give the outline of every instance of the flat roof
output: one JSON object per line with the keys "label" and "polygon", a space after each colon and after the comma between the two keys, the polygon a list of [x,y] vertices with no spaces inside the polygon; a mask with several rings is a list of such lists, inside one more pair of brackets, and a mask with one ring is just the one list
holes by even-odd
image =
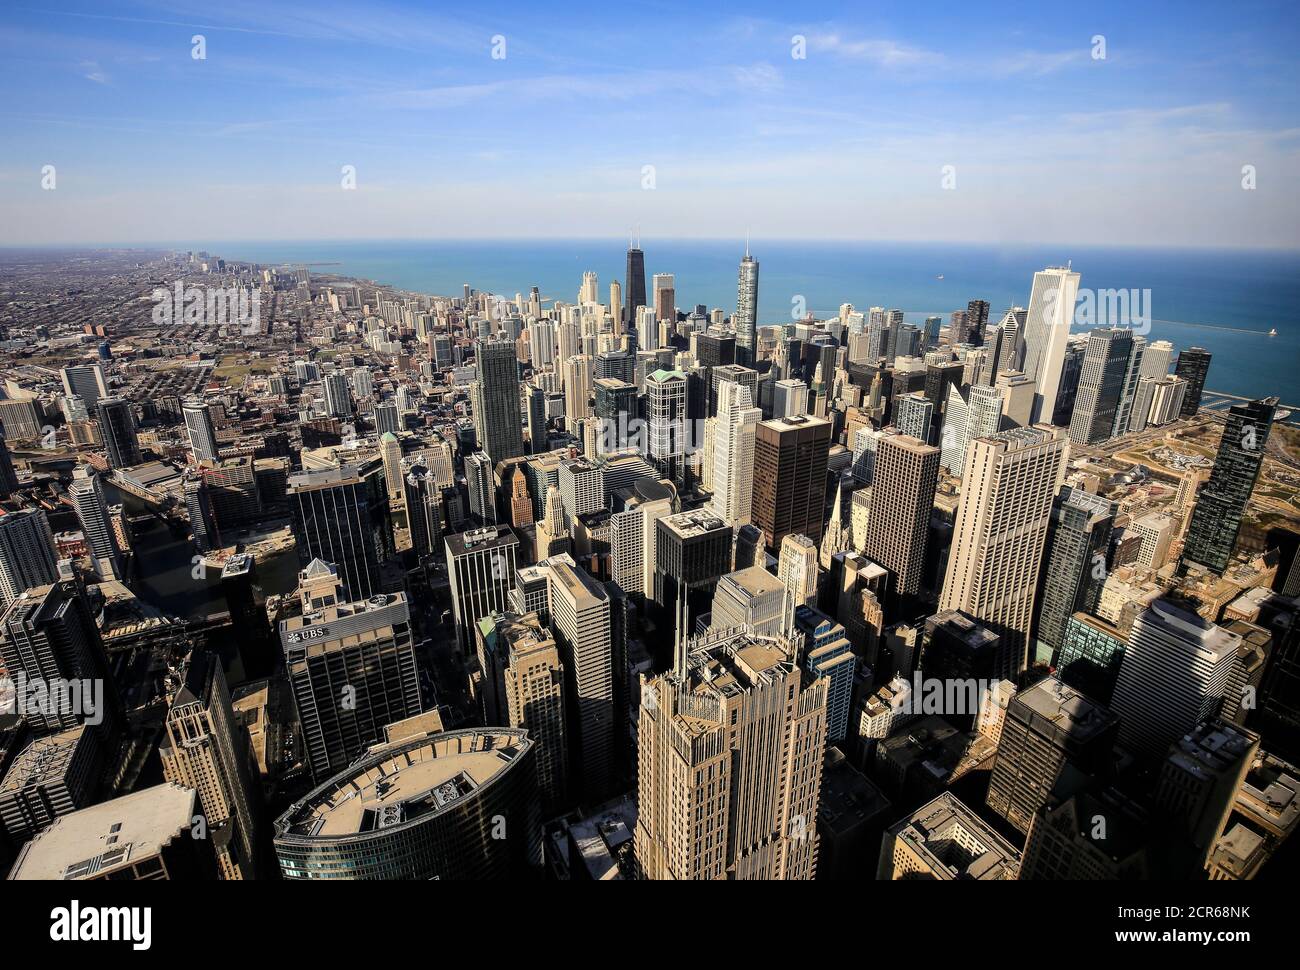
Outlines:
{"label": "flat roof", "polygon": [[188,837],[198,802],[194,790],[171,783],[165,783],[58,817],[47,829],[27,843],[10,874],[9,879],[61,880],[97,876],[157,855],[165,846],[178,837]]}

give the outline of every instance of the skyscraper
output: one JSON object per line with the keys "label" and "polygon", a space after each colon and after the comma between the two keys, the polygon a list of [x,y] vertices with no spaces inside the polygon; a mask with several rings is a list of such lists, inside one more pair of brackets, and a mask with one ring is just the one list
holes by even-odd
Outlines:
{"label": "skyscraper", "polygon": [[510,608],[510,594],[516,582],[518,539],[511,527],[496,525],[447,536],[445,540],[446,558],[458,647],[462,656],[468,655],[475,643],[473,626],[478,620],[495,612],[504,612]]}
{"label": "skyscraper", "polygon": [[626,254],[625,291],[627,306],[626,318],[629,325],[629,332],[634,332],[632,325],[636,322],[638,309],[646,305],[646,277],[643,251],[638,247],[630,246]]}
{"label": "skyscraper", "polygon": [[1220,709],[1230,673],[1237,660],[1240,637],[1202,618],[1187,604],[1168,599],[1157,599],[1134,620],[1110,706],[1121,719],[1120,744],[1143,758],[1154,761],[1164,757],[1170,745]]}
{"label": "skyscraper", "polygon": [[[653,307],[655,320],[675,320],[675,282],[673,274],[654,274],[653,279],[654,301]],[[653,346],[642,345],[642,349],[653,349]]]}
{"label": "skyscraper", "polygon": [[377,458],[361,463],[350,463],[337,468],[312,469],[290,476],[287,483],[287,494],[293,514],[293,525],[300,564],[305,565],[317,558],[337,566],[347,600],[363,600],[382,590],[382,565],[393,553],[393,534],[382,462]]}
{"label": "skyscraper", "polygon": [[646,378],[646,399],[648,440],[647,444],[649,460],[665,478],[676,484],[682,481],[684,461],[687,449],[689,430],[687,399],[687,377],[680,371],[656,370]]}
{"label": "skyscraper", "polygon": [[519,387],[519,369],[514,341],[502,338],[481,341],[477,349],[477,382],[475,422],[482,448],[494,463],[524,455]]}
{"label": "skyscraper", "polygon": [[753,406],[750,389],[740,384],[726,380],[719,386],[719,403],[715,435],[712,509],[727,525],[737,528],[750,523],[753,492],[754,457],[756,429],[762,418],[762,410]]}
{"label": "skyscraper", "polygon": [[812,879],[819,841],[816,826],[826,734],[827,678],[812,679],[799,670],[789,641],[758,638],[748,633],[714,631],[685,644],[672,670],[643,683],[638,736],[638,815],[634,849],[639,870],[647,879]]}
{"label": "skyscraper", "polygon": [[1054,495],[1065,462],[1066,444],[1064,433],[1056,427],[1039,425],[990,435],[971,442],[965,480],[968,484],[958,508],[940,603],[942,609],[960,610],[981,621],[1003,638],[1003,668],[994,674],[1000,679],[1012,679],[1027,665],[1030,627]]}
{"label": "skyscraper", "polygon": [[251,754],[245,729],[236,721],[220,659],[196,648],[187,660],[181,684],[171,698],[164,725],[165,735],[159,747],[165,780],[194,789],[199,795],[199,806],[215,848],[219,875],[224,879],[249,879],[257,877],[259,852],[258,805],[260,799],[250,772]]}
{"label": "skyscraper", "polygon": [[611,793],[615,781],[614,770],[616,735],[620,728],[615,719],[614,684],[615,673],[611,648],[611,600],[603,586],[564,556],[550,559],[548,583],[552,627],[560,650],[572,724],[576,729],[570,736],[573,772],[587,803],[595,804]]}
{"label": "skyscraper", "polygon": [[279,631],[286,669],[300,722],[307,761],[318,783],[347,767],[370,746],[384,739],[384,727],[423,711],[410,615],[405,594],[379,595],[348,603],[338,597],[338,578],[334,578],[336,602],[315,611],[281,620]]}
{"label": "skyscraper", "polygon": [[187,400],[182,404],[182,414],[191,446],[195,462],[206,461],[216,461],[218,457],[218,448],[210,411],[205,401],[196,398]]}
{"label": "skyscraper", "polygon": [[122,397],[102,398],[98,403],[98,417],[101,435],[110,467],[116,469],[140,465],[142,458],[137,437],[134,413],[131,403]]}
{"label": "skyscraper", "polygon": [[756,332],[759,273],[759,263],[749,255],[748,246],[739,267],[737,307],[734,325],[736,333],[737,363],[747,367],[754,367],[757,343]]}
{"label": "skyscraper", "polygon": [[351,417],[354,413],[354,407],[346,374],[340,371],[335,371],[324,376],[322,383],[324,392],[326,412],[329,416],[343,418]]}
{"label": "skyscraper", "polygon": [[69,493],[86,541],[96,575],[103,579],[120,579],[125,575],[122,559],[109,515],[107,498],[98,474],[88,466],[82,465],[75,470]]}
{"label": "skyscraper", "polygon": [[1035,627],[1035,660],[1053,664],[1065,643],[1066,628],[1073,613],[1079,610],[1094,612],[1106,571],[1106,556],[1114,518],[1114,504],[1106,499],[1072,486],[1063,486],[1053,503],[1043,558],[1042,576]]}
{"label": "skyscraper", "polygon": [[1035,383],[1035,400],[1030,422],[1050,421],[1055,412],[1066,348],[1078,293],[1080,275],[1067,268],[1051,267],[1035,273],[1024,329],[1024,375]]}
{"label": "skyscraper", "polygon": [[88,409],[95,408],[99,400],[110,396],[101,365],[97,364],[74,365],[63,368],[61,374],[65,395],[79,397],[84,407]]}
{"label": "skyscraper", "polygon": [[1247,504],[1259,474],[1279,399],[1272,397],[1262,400],[1234,404],[1229,410],[1212,471],[1196,502],[1184,544],[1183,561],[1195,563],[1221,573],[1231,560]]}
{"label": "skyscraper", "polygon": [[1090,332],[1076,399],[1069,427],[1069,439],[1076,444],[1090,445],[1108,440],[1114,432],[1131,356],[1134,348],[1132,331],[1118,328],[1099,328]]}
{"label": "skyscraper", "polygon": [[539,794],[547,813],[566,807],[569,790],[570,758],[565,699],[566,672],[555,640],[534,613],[522,615],[513,614],[498,615],[495,623],[497,634],[503,638],[505,655],[504,684],[505,704],[510,726],[526,728],[538,747],[537,768]]}
{"label": "skyscraper", "polygon": [[911,596],[919,590],[928,526],[936,488],[941,449],[904,435],[886,434],[878,440],[874,467],[871,504],[863,554],[891,572],[891,593],[896,596]]}
{"label": "skyscraper", "polygon": [[753,476],[752,522],[763,531],[769,551],[777,552],[787,534],[803,534],[818,543],[823,535],[827,464],[832,432],[831,423],[825,419],[800,415],[760,422],[755,433]]}
{"label": "skyscraper", "polygon": [[1052,676],[1023,690],[1019,690],[1006,709],[987,797],[987,806],[1023,833],[1028,833],[1037,812],[1047,803],[1057,782],[1069,768],[1098,779],[1109,775],[1119,720],[1105,708]]}
{"label": "skyscraper", "polygon": [[1175,375],[1188,383],[1183,401],[1180,416],[1185,417],[1192,417],[1198,412],[1212,357],[1211,352],[1199,347],[1192,347],[1179,352],[1175,368]]}
{"label": "skyscraper", "polygon": [[12,511],[0,510],[0,609],[5,608],[25,590],[50,584],[57,579],[56,557],[53,538],[45,512],[38,508]]}

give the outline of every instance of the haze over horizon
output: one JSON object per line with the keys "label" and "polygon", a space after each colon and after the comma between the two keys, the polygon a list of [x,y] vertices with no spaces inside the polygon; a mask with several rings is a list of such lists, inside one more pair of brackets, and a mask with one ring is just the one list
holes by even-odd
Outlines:
{"label": "haze over horizon", "polygon": [[[1246,4],[1227,12],[1168,4],[1096,4],[1084,11],[1005,2],[919,22],[908,5],[887,4],[866,14],[847,3],[803,22],[784,4],[752,3],[743,17],[673,3],[608,9],[597,4],[485,5],[464,16],[429,13],[414,4],[384,4],[361,15],[349,4],[209,5],[185,1],[102,6],[81,2],[15,8],[0,31],[7,145],[0,157],[0,245],[327,240],[621,238],[636,224],[645,238],[790,240],[1300,248],[1300,187],[1297,183],[1296,23],[1283,4]],[[56,187],[43,188],[45,166],[54,166]],[[1252,166],[1254,189],[1243,189],[1243,166]],[[350,165],[356,189],[341,188]]]}

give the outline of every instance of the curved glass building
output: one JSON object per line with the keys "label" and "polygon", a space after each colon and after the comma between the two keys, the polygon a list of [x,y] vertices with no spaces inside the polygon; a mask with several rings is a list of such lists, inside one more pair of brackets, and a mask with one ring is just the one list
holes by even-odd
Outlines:
{"label": "curved glass building", "polygon": [[541,865],[541,829],[536,781],[535,744],[524,729],[478,728],[412,736],[377,748],[297,802],[276,821],[274,845],[285,879],[487,879],[525,876]]}

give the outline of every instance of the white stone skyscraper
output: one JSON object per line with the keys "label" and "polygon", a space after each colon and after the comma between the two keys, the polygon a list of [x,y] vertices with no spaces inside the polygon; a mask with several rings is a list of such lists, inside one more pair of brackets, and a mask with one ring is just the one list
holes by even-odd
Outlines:
{"label": "white stone skyscraper", "polygon": [[1066,461],[1066,438],[1061,429],[1040,425],[973,439],[967,452],[965,486],[957,512],[939,609],[964,611],[1002,637],[1001,668],[993,672],[999,679],[1012,679],[1025,666],[1035,597],[1054,497]]}
{"label": "white stone skyscraper", "polygon": [[196,398],[185,401],[182,406],[182,413],[195,462],[216,460],[218,456],[218,446],[215,436],[210,410],[204,401]]}
{"label": "white stone skyscraper", "polygon": [[1035,273],[1024,329],[1024,375],[1035,383],[1034,409],[1029,423],[1050,422],[1056,406],[1067,344],[1079,289],[1080,275],[1067,267],[1051,267]]}
{"label": "white stone skyscraper", "polygon": [[0,609],[6,607],[27,589],[49,585],[57,580],[55,548],[51,530],[45,512],[38,508],[13,511],[0,511]]}
{"label": "white stone skyscraper", "polygon": [[751,513],[755,436],[757,425],[762,419],[762,409],[754,407],[749,389],[741,384],[727,380],[720,384],[718,390],[718,411],[716,419],[712,479],[713,492],[712,507],[716,514],[729,526],[738,527],[749,523]]}

